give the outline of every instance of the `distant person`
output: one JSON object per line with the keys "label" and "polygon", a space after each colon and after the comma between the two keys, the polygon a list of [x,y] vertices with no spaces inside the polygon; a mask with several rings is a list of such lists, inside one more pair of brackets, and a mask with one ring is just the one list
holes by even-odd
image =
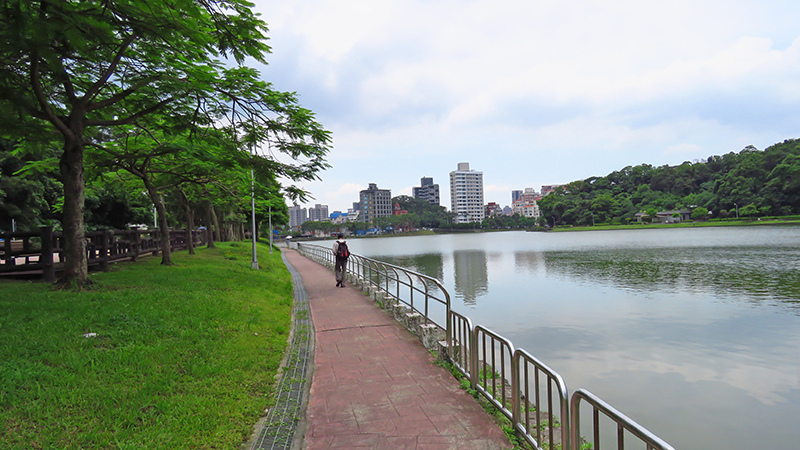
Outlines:
{"label": "distant person", "polygon": [[337,282],[336,287],[345,287],[344,282],[347,260],[350,254],[347,244],[342,233],[339,232],[337,241],[333,244],[333,252],[335,256],[335,277]]}

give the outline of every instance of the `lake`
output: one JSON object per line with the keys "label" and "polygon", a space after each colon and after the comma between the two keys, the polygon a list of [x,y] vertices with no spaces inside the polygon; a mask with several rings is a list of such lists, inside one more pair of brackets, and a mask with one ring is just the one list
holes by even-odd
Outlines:
{"label": "lake", "polygon": [[800,226],[749,227],[692,228],[551,233],[508,232],[358,239],[348,240],[351,252],[396,264],[440,279],[452,295],[452,308],[511,340],[517,348],[524,348],[562,375],[571,391],[585,387],[678,449],[707,449],[800,448]]}

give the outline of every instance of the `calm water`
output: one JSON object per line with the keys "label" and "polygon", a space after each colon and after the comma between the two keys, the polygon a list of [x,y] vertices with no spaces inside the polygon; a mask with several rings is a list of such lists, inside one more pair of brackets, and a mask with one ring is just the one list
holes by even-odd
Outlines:
{"label": "calm water", "polygon": [[746,227],[551,233],[518,232],[355,239],[348,241],[352,252],[411,268],[441,279],[453,297],[453,308],[506,337],[550,365],[563,376],[569,389],[587,388],[679,449],[800,449],[800,227]]}

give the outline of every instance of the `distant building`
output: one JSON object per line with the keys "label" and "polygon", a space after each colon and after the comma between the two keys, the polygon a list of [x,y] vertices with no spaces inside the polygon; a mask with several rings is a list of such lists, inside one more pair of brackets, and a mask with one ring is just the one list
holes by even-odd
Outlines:
{"label": "distant building", "polygon": [[513,203],[521,198],[523,191],[521,190],[512,190],[511,193],[511,201],[512,205]]}
{"label": "distant building", "polygon": [[541,189],[541,196],[543,197],[549,194],[554,191],[557,187],[562,186],[559,184],[555,184],[557,185],[543,185]]}
{"label": "distant building", "polygon": [[439,185],[433,183],[433,177],[423,177],[421,180],[421,186],[412,188],[414,199],[421,199],[426,200],[432,204],[436,205],[440,205],[440,194]]}
{"label": "distant building", "polygon": [[307,209],[296,205],[288,207],[289,217],[289,224],[291,229],[297,231],[299,230],[302,224],[308,220],[307,215]]}
{"label": "distant building", "polygon": [[455,216],[455,222],[460,223],[481,222],[484,217],[484,206],[483,173],[474,170],[470,170],[468,162],[458,163],[458,170],[450,172],[451,209]]}
{"label": "distant building", "polygon": [[512,214],[518,214],[525,217],[539,218],[540,214],[539,207],[537,201],[542,197],[532,189],[534,188],[525,188],[525,189],[512,204]]}
{"label": "distant building", "polygon": [[401,215],[408,214],[408,211],[406,210],[401,209],[399,203],[395,203],[393,209],[393,215]]}
{"label": "distant building", "polygon": [[308,221],[325,221],[329,220],[328,205],[317,204],[312,208],[308,208]]}
{"label": "distant building", "polygon": [[504,206],[503,209],[503,215],[509,216],[513,214],[512,212],[512,208],[509,206]]}
{"label": "distant building", "polygon": [[485,207],[485,217],[487,218],[495,216],[503,215],[503,211],[501,207],[497,203],[493,202],[489,202]]}
{"label": "distant building", "polygon": [[392,216],[391,190],[385,189],[379,189],[375,183],[370,183],[368,189],[360,191],[360,220],[371,224],[375,217]]}

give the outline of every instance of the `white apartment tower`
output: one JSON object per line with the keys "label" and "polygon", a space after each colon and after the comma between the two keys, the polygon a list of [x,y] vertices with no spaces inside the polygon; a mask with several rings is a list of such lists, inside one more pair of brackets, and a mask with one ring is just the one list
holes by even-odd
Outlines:
{"label": "white apartment tower", "polygon": [[470,170],[468,162],[458,163],[458,170],[450,172],[451,209],[455,216],[456,223],[481,222],[484,218],[484,206],[483,173],[474,170]]}

